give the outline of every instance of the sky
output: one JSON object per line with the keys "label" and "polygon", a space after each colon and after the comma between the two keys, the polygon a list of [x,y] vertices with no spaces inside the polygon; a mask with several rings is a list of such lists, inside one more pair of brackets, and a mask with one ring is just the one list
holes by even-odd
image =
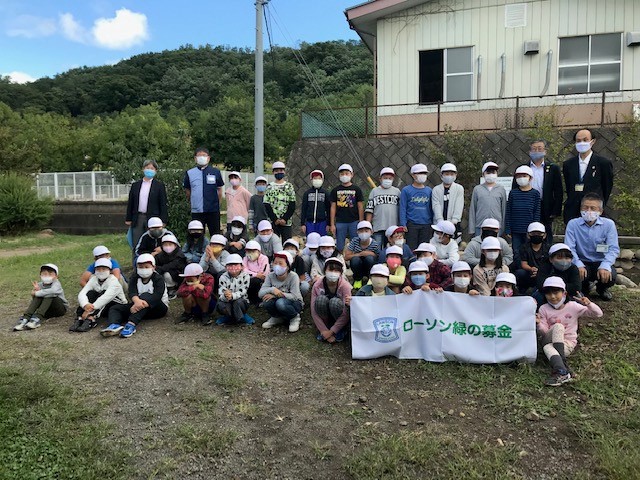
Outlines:
{"label": "sky", "polygon": [[[10,75],[12,82],[21,83],[46,76],[51,77],[72,68],[113,64],[137,54],[175,49],[186,44],[197,46],[205,44],[255,48],[255,0],[54,0],[0,0],[0,75]],[[346,8],[359,4],[363,0],[270,0],[266,8],[271,19],[271,35],[273,44],[283,46],[295,46],[299,43],[358,38],[350,29],[343,13]],[[266,28],[263,35],[266,50],[269,44]]]}

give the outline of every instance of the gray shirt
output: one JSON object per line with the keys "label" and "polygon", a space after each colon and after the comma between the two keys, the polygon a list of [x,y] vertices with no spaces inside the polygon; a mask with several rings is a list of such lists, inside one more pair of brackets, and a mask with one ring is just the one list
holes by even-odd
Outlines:
{"label": "gray shirt", "polygon": [[474,187],[469,212],[469,233],[476,234],[476,228],[480,229],[482,222],[488,218],[493,218],[499,221],[501,226],[500,231],[501,235],[504,231],[504,220],[506,215],[507,195],[505,189],[501,186],[497,184],[490,190],[485,183]]}
{"label": "gray shirt", "polygon": [[279,236],[274,233],[268,242],[263,242],[258,234],[254,239],[256,241],[260,244],[261,248],[261,253],[273,260],[274,253],[276,253],[283,250],[282,242]]}
{"label": "gray shirt", "polygon": [[47,298],[56,297],[60,298],[65,306],[68,307],[68,302],[64,295],[64,292],[61,283],[56,279],[51,284],[45,285],[41,281],[37,283],[40,289],[35,292],[35,297],[43,298]]}
{"label": "gray shirt", "polygon": [[371,190],[365,209],[365,213],[372,213],[372,224],[374,232],[384,231],[390,226],[398,224],[398,214],[400,191],[398,188],[393,186],[387,189],[379,186]]}
{"label": "gray shirt", "polygon": [[[468,263],[472,268],[479,264],[481,253],[481,243],[482,241],[481,236],[475,236],[469,242],[462,256],[462,260]],[[513,251],[511,247],[504,238],[498,236],[498,239],[502,248],[502,252],[503,264],[508,266],[513,263]]]}
{"label": "gray shirt", "polygon": [[257,295],[261,298],[265,295],[269,294],[273,294],[274,287],[283,292],[285,298],[299,301],[304,304],[300,289],[300,282],[299,277],[295,272],[290,271],[284,280],[280,280],[274,272],[269,273],[266,277],[264,282]]}

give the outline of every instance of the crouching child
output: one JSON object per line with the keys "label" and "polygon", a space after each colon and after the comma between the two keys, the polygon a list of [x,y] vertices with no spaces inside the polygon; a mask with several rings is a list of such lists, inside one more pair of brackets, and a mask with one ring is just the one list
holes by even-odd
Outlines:
{"label": "crouching child", "polygon": [[216,325],[227,325],[243,323],[247,325],[251,325],[256,322],[247,313],[249,307],[248,292],[251,276],[243,270],[243,263],[242,258],[239,254],[235,253],[229,255],[226,262],[226,271],[219,280],[217,311],[224,315],[217,319]]}
{"label": "crouching child", "polygon": [[299,330],[300,322],[300,313],[303,308],[303,298],[300,292],[300,283],[298,275],[290,269],[294,259],[289,252],[279,251],[274,254],[273,270],[266,278],[259,292],[264,307],[271,317],[262,324],[262,328],[268,329],[286,322],[289,326],[289,332],[295,332]]}
{"label": "crouching child", "polygon": [[29,305],[14,327],[14,331],[30,330],[40,327],[43,319],[63,316],[67,312],[68,304],[62,286],[58,279],[58,267],[54,264],[45,264],[40,267],[40,282],[32,282],[31,301]]}
{"label": "crouching child", "polygon": [[191,263],[185,267],[184,271],[180,276],[183,280],[177,292],[177,297],[181,298],[183,307],[183,312],[175,321],[176,324],[182,324],[199,317],[203,327],[212,323],[210,310],[214,285],[214,279],[212,275],[204,272],[202,266],[197,263]]}
{"label": "crouching child", "polygon": [[349,307],[351,299],[351,285],[343,276],[345,265],[341,258],[331,257],[324,263],[324,276],[314,283],[311,295],[311,314],[315,325],[319,332],[316,338],[320,341],[325,341],[329,343],[341,342],[348,331],[349,318]]}

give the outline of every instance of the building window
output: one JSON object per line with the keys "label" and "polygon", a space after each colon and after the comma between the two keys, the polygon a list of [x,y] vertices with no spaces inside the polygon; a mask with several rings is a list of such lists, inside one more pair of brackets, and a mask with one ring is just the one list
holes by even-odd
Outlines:
{"label": "building window", "polygon": [[465,101],[473,99],[473,68],[472,47],[465,47],[437,50],[419,51],[419,104],[425,104],[443,102]]}
{"label": "building window", "polygon": [[572,94],[608,91],[619,91],[621,87],[621,59],[622,39],[620,33],[560,38],[559,51],[558,94]]}

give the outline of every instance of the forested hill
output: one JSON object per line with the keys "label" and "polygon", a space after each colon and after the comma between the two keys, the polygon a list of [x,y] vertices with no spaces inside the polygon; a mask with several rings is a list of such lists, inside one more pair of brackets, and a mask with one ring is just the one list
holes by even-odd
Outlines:
{"label": "forested hill", "polygon": [[[188,45],[175,50],[138,55],[111,66],[77,68],[58,75],[22,85],[9,83],[7,78],[0,78],[0,108],[0,152],[1,166],[6,168],[8,159],[3,153],[2,137],[10,133],[5,129],[12,123],[31,119],[30,123],[61,121],[66,128],[78,128],[111,121],[123,114],[134,117],[140,108],[155,112],[173,125],[179,125],[191,145],[202,144],[215,147],[226,137],[231,151],[220,151],[222,163],[238,168],[250,165],[250,158],[244,159],[252,151],[254,74],[254,56],[252,50],[210,46],[195,48]],[[284,155],[298,134],[298,114],[302,108],[322,105],[313,88],[290,48],[274,47],[265,53],[265,82],[266,156],[272,158]],[[300,51],[332,105],[361,105],[372,102],[372,56],[363,44],[353,41],[332,41],[312,44],[301,43]],[[78,169],[84,166],[43,159],[42,169]],[[100,159],[99,146],[84,145],[85,155]],[[137,156],[152,152],[133,152]],[[101,158],[101,163],[108,163],[109,159]]]}

